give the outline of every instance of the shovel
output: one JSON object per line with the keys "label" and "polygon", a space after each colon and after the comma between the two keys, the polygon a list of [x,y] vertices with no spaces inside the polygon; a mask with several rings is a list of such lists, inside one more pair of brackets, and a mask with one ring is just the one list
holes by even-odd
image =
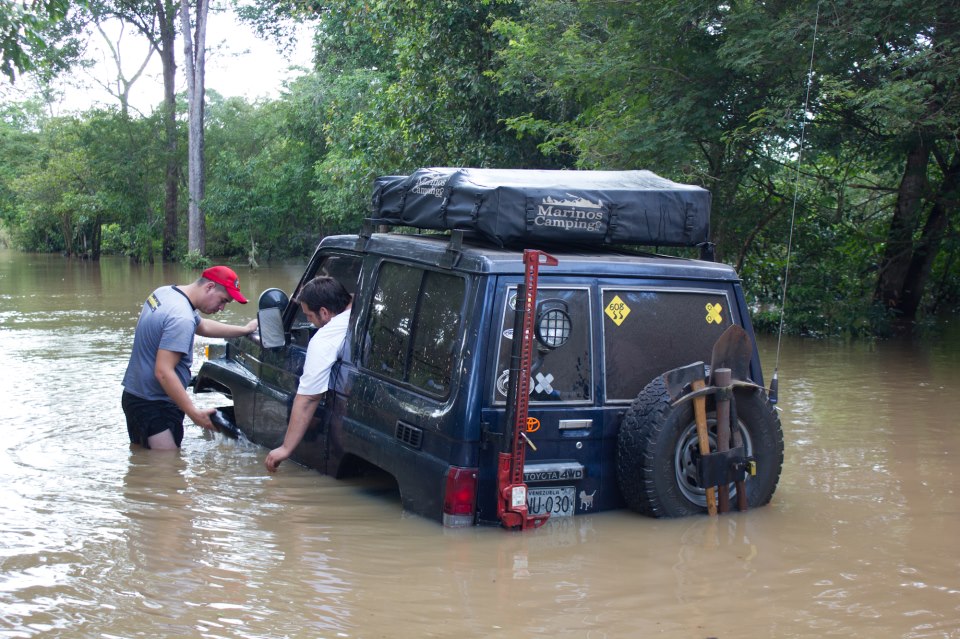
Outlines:
{"label": "shovel", "polygon": [[[748,334],[740,326],[731,325],[721,336],[714,345],[711,358],[711,382],[714,387],[729,387],[733,380],[744,381],[749,377],[749,366],[753,350]],[[742,445],[735,409],[731,412],[732,392],[728,394],[717,394],[717,427],[718,451],[730,450],[731,445],[731,434],[733,448]],[[738,510],[743,511],[747,510],[747,498],[744,480],[740,479],[735,481]],[[729,508],[729,487],[725,484],[719,487],[720,512],[726,512]]]}
{"label": "shovel", "polygon": [[748,335],[744,329],[737,325],[730,325],[713,345],[711,357],[711,375],[719,368],[727,368],[731,370],[731,376],[733,380],[744,381],[749,378],[749,367],[753,349]]}

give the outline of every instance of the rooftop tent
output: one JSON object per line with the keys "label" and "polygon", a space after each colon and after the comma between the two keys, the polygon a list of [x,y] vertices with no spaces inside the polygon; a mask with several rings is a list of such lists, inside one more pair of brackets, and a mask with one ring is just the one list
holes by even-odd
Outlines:
{"label": "rooftop tent", "polygon": [[423,168],[408,176],[385,176],[374,181],[373,216],[378,223],[436,230],[472,230],[500,246],[535,243],[564,244],[634,244],[652,246],[696,246],[709,240],[710,193],[701,187],[676,183],[647,171],[584,171],[449,168]]}

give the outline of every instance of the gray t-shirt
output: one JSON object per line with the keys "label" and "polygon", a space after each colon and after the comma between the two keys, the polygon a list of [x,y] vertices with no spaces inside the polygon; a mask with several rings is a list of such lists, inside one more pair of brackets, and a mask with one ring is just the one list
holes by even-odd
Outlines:
{"label": "gray t-shirt", "polygon": [[194,336],[201,319],[199,314],[185,294],[173,286],[165,286],[154,291],[144,303],[136,328],[132,352],[122,383],[126,391],[143,399],[171,401],[154,375],[157,351],[162,349],[183,354],[176,367],[177,374],[185,389],[190,381]]}

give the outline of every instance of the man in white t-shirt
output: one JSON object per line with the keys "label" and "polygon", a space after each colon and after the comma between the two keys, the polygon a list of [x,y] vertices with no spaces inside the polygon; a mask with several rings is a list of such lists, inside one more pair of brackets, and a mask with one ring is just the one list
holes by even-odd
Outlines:
{"label": "man in white t-shirt", "polygon": [[308,320],[319,328],[308,344],[306,357],[283,443],[267,455],[265,462],[267,470],[274,473],[281,462],[289,458],[304,436],[319,403],[329,388],[330,371],[337,358],[347,332],[352,298],[340,282],[328,276],[318,276],[306,284],[296,298]]}

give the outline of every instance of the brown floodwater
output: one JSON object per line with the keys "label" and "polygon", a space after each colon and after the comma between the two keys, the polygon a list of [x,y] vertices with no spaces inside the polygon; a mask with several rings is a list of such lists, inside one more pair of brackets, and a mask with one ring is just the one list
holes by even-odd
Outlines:
{"label": "brown floodwater", "polygon": [[[622,637],[960,637],[960,526],[959,323],[946,321],[938,335],[924,340],[841,343],[785,338],[780,353],[780,404],[786,447],[783,475],[771,505],[747,513],[659,521],[620,511],[551,522],[542,529],[522,533],[493,528],[451,530],[402,511],[395,491],[377,482],[337,481],[289,463],[273,476],[262,467],[266,450],[188,426],[182,452],[164,453],[130,450],[119,402],[123,374],[140,305],[152,288],[165,283],[188,283],[195,275],[175,265],[139,266],[111,257],[98,264],[2,250],[0,254],[0,506],[0,637],[208,637],[212,638],[551,637],[617,638]],[[292,288],[302,264],[239,271],[243,290],[253,301],[265,287]],[[760,348],[767,376],[773,371],[777,343],[764,337]],[[222,316],[236,323],[252,318],[253,307],[231,304]]]}

